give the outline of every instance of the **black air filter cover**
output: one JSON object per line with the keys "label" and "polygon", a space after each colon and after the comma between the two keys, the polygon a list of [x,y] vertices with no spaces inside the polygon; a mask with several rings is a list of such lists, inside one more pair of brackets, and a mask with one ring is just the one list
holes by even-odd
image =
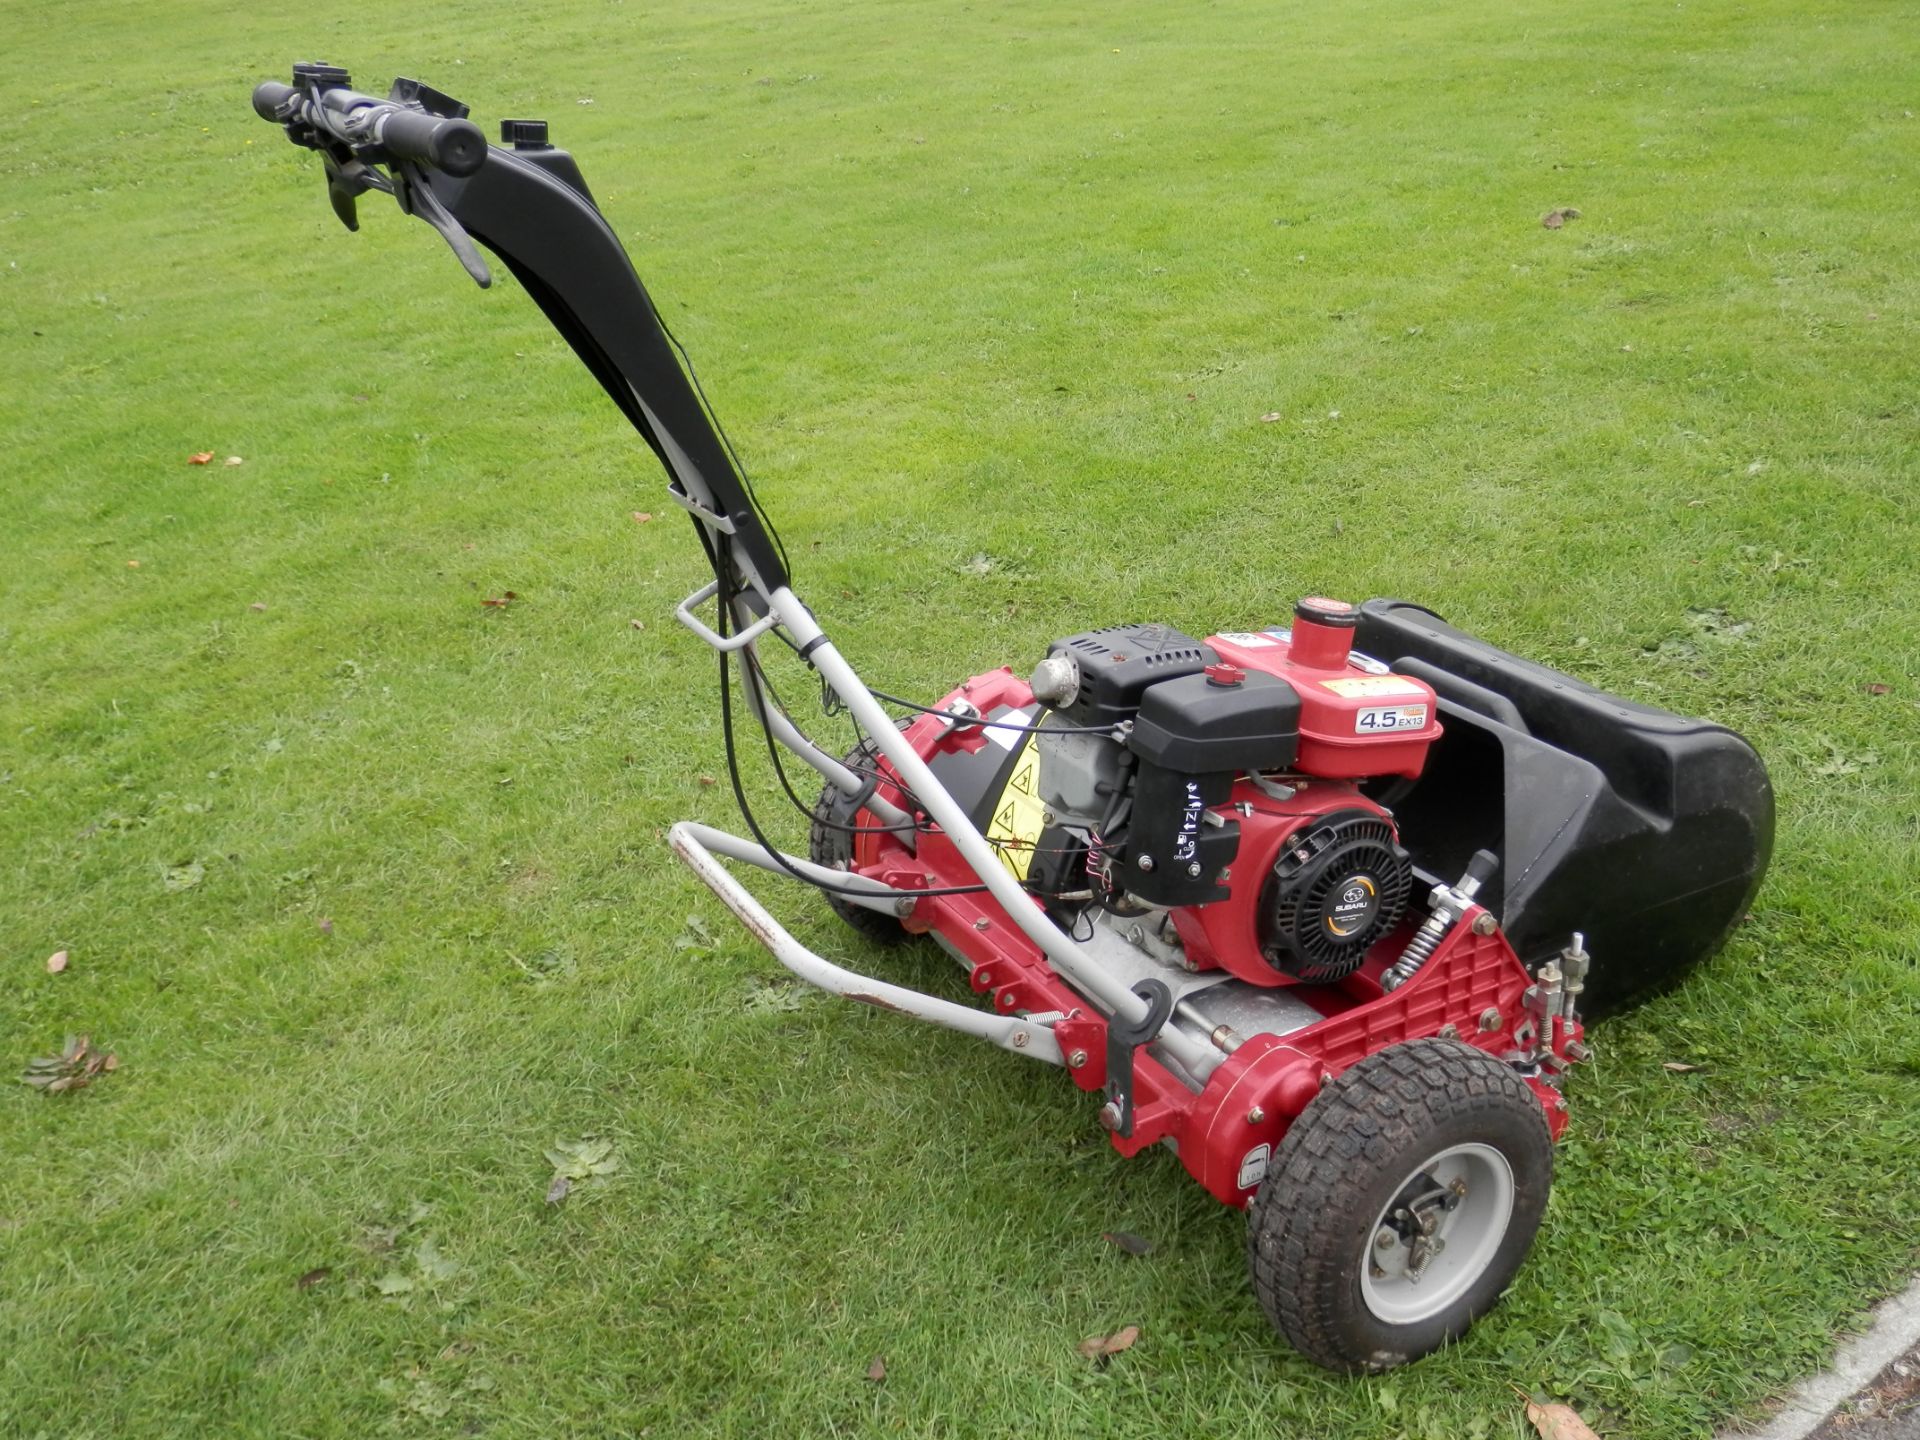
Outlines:
{"label": "black air filter cover", "polygon": [[1355,809],[1335,812],[1307,821],[1283,846],[1262,894],[1259,910],[1260,938],[1266,960],[1285,974],[1306,982],[1330,982],[1345,978],[1359,967],[1371,945],[1400,921],[1405,911],[1411,883],[1410,860],[1399,847],[1392,824],[1373,811]]}
{"label": "black air filter cover", "polygon": [[1082,679],[1075,702],[1058,713],[1075,724],[1105,726],[1133,718],[1146,687],[1167,679],[1195,674],[1218,661],[1217,652],[1193,637],[1163,623],[1107,627],[1060,639],[1049,648],[1049,655],[1069,656],[1078,663]]}

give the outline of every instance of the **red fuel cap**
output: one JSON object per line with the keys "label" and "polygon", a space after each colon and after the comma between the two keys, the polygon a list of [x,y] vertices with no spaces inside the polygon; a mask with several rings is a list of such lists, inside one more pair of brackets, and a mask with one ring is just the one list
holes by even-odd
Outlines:
{"label": "red fuel cap", "polygon": [[1238,666],[1225,662],[1219,662],[1206,667],[1204,672],[1210,684],[1223,687],[1229,687],[1241,685],[1245,678],[1245,672]]}

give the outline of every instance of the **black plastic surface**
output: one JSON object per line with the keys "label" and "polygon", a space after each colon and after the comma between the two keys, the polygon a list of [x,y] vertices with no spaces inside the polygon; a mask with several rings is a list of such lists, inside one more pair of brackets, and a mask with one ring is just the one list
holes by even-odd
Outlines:
{"label": "black plastic surface", "polygon": [[1217,653],[1195,638],[1162,623],[1114,626],[1085,632],[1053,642],[1048,654],[1070,656],[1078,663],[1082,679],[1075,702],[1058,712],[1069,721],[1083,725],[1112,725],[1132,718],[1146,688],[1161,681],[1197,673],[1217,660]]}
{"label": "black plastic surface", "polygon": [[1252,771],[1284,768],[1296,757],[1301,702],[1298,693],[1282,678],[1250,670],[1238,685],[1216,685],[1203,673],[1165,680],[1150,686],[1141,697],[1128,745],[1137,756],[1171,770],[1191,772]]}
{"label": "black plastic surface", "polygon": [[[1237,855],[1240,831],[1238,821],[1210,824],[1204,811],[1227,801],[1234,778],[1232,771],[1193,775],[1142,761],[1135,769],[1132,814],[1115,855],[1121,870],[1116,883],[1141,900],[1167,906],[1209,903],[1227,898],[1230,891],[1220,883],[1220,876]],[[1151,865],[1141,868],[1143,856]]]}
{"label": "black plastic surface", "polygon": [[1445,730],[1413,787],[1389,796],[1402,840],[1423,872],[1452,881],[1483,846],[1500,856],[1500,870],[1477,897],[1498,916],[1521,958],[1532,965],[1560,950],[1574,930],[1584,931],[1593,960],[1586,991],[1588,1006],[1604,1010],[1671,983],[1722,945],[1753,899],[1771,857],[1774,799],[1764,763],[1744,739],[1726,728],[1625,699],[1496,648],[1408,602],[1375,599],[1362,607],[1359,648],[1436,687]]}

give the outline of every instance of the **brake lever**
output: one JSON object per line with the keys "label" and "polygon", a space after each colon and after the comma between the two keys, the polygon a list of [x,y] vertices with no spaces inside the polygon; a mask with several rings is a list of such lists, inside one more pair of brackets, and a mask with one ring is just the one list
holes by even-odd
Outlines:
{"label": "brake lever", "polygon": [[490,287],[491,277],[489,269],[463,227],[444,207],[426,183],[419,167],[410,161],[393,164],[393,182],[390,187],[404,213],[418,217],[433,227],[450,246],[471,278],[482,288]]}
{"label": "brake lever", "polygon": [[390,180],[366,162],[350,155],[343,159],[328,149],[322,152],[330,203],[335,213],[350,232],[359,230],[356,198],[370,189],[393,194],[394,186]]}

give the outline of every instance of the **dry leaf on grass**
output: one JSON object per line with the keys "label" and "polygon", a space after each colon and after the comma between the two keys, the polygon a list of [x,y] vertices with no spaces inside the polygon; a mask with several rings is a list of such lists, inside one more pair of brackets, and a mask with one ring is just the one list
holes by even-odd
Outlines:
{"label": "dry leaf on grass", "polygon": [[1152,1253],[1154,1247],[1151,1241],[1131,1232],[1119,1231],[1102,1232],[1104,1239],[1130,1256],[1143,1257]]}
{"label": "dry leaf on grass", "polygon": [[196,452],[189,456],[187,463],[191,465],[207,465],[214,459],[214,452]]}
{"label": "dry leaf on grass", "polygon": [[866,1379],[876,1384],[885,1381],[887,1370],[884,1356],[876,1355],[872,1360],[866,1372]]}
{"label": "dry leaf on grass", "polygon": [[21,1077],[22,1082],[47,1094],[56,1094],[84,1088],[100,1074],[114,1071],[118,1064],[116,1055],[93,1048],[89,1036],[68,1036],[60,1056],[36,1058],[29,1063]]}
{"label": "dry leaf on grass", "polygon": [[68,968],[69,956],[67,950],[61,950],[52,954],[45,963],[45,968],[49,974],[60,974]]}
{"label": "dry leaf on grass", "polygon": [[1082,1356],[1091,1359],[1105,1359],[1130,1349],[1138,1340],[1140,1333],[1139,1326],[1129,1325],[1109,1334],[1089,1337],[1079,1342],[1077,1349]]}
{"label": "dry leaf on grass", "polygon": [[653,519],[653,515],[648,512],[634,511],[631,516],[636,523],[644,524],[648,523]]}
{"label": "dry leaf on grass", "polygon": [[1700,1070],[1702,1066],[1693,1063],[1674,1061],[1663,1062],[1662,1069],[1670,1073],[1681,1074],[1693,1073]]}
{"label": "dry leaf on grass", "polygon": [[1561,1403],[1540,1404],[1528,1399],[1525,1414],[1543,1440],[1599,1440],[1595,1434],[1573,1409]]}
{"label": "dry leaf on grass", "polygon": [[244,463],[243,458],[239,456],[228,456],[223,464],[228,467],[237,467]]}
{"label": "dry leaf on grass", "polygon": [[481,602],[483,606],[503,609],[519,599],[518,593],[508,590],[498,597],[485,598]]}
{"label": "dry leaf on grass", "polygon": [[556,1207],[565,1201],[572,1187],[572,1181],[567,1174],[556,1174],[545,1196],[545,1202]]}
{"label": "dry leaf on grass", "polygon": [[1581,212],[1575,207],[1561,207],[1549,211],[1542,218],[1540,223],[1545,228],[1552,230],[1562,229],[1568,221],[1580,218]]}
{"label": "dry leaf on grass", "polygon": [[1263,414],[1259,417],[1262,423],[1273,423],[1279,421],[1282,417],[1280,412],[1268,412]]}
{"label": "dry leaf on grass", "polygon": [[252,602],[249,607],[250,610],[257,613],[262,613],[266,611],[268,607],[264,602]]}
{"label": "dry leaf on grass", "polygon": [[328,1279],[332,1273],[330,1267],[321,1266],[310,1270],[301,1275],[296,1282],[297,1288],[303,1291],[310,1289]]}
{"label": "dry leaf on grass", "polygon": [[1891,686],[1883,682],[1869,682],[1862,687],[1866,694],[1874,696],[1882,696],[1891,693]]}

